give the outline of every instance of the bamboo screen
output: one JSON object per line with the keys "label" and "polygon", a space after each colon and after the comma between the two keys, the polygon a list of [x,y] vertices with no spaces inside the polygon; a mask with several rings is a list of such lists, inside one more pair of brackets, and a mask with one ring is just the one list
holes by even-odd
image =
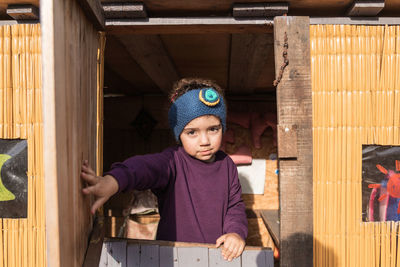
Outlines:
{"label": "bamboo screen", "polygon": [[362,198],[361,193],[362,171],[362,144],[400,145],[400,26],[373,26],[315,25],[310,27],[312,80],[314,169],[313,168],[314,236],[314,266],[400,266],[400,239],[398,222],[362,222]]}
{"label": "bamboo screen", "polygon": [[28,208],[27,219],[0,219],[0,267],[46,266],[45,218],[44,209],[42,146],[42,111],[41,96],[42,90],[41,69],[41,48],[40,25],[23,24],[25,25],[0,26],[0,139],[27,139],[28,147]]}

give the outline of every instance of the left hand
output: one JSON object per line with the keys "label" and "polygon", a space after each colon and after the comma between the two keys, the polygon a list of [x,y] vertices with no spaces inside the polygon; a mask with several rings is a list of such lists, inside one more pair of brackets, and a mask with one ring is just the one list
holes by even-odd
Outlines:
{"label": "left hand", "polygon": [[221,246],[223,243],[222,250],[222,256],[223,256],[225,260],[231,261],[235,258],[239,257],[242,253],[245,246],[245,242],[238,234],[234,233],[229,233],[223,235],[218,238],[216,242],[216,246],[217,248]]}

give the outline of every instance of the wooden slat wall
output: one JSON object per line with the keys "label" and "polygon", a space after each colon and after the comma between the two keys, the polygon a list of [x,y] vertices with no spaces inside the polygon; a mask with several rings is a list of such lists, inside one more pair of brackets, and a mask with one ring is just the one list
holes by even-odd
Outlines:
{"label": "wooden slat wall", "polygon": [[[312,256],[313,236],[313,215],[312,166],[313,162],[312,153],[312,106],[309,31],[309,17],[287,17],[275,17],[274,21],[275,41],[275,68],[278,75],[284,60],[283,57],[285,37],[286,33],[288,42],[287,57],[290,63],[284,70],[282,78],[277,87],[278,126],[290,129],[293,125],[297,125],[297,143],[292,145],[297,147],[297,158],[287,159],[279,159],[280,217],[280,235],[281,239],[280,246],[280,266],[312,266],[313,260]],[[282,145],[278,130],[278,157],[280,157],[279,150]]]}
{"label": "wooden slat wall", "polygon": [[49,0],[41,2],[41,9],[43,57],[43,100],[44,124],[43,128],[44,142],[45,181],[46,197],[46,217],[48,248],[48,266],[81,266],[87,246],[88,238],[91,227],[91,219],[89,209],[89,199],[81,194],[82,184],[80,177],[81,165],[84,159],[88,159],[91,166],[96,170],[96,144],[97,82],[96,78],[97,66],[97,55],[99,44],[99,34],[87,18],[76,1]]}
{"label": "wooden slat wall", "polygon": [[103,267],[107,266],[112,267],[133,267],[177,267],[181,266],[200,267],[212,267],[216,266],[237,267],[274,267],[274,262],[272,250],[268,248],[246,247],[242,255],[230,262],[223,259],[220,249],[216,249],[215,246],[203,244],[178,242],[154,241],[124,240],[109,239],[103,243],[103,249],[101,254],[99,267]]}

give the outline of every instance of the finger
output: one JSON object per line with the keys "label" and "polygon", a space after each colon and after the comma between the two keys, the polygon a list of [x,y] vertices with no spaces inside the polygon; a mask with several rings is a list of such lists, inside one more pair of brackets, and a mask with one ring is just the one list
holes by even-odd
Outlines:
{"label": "finger", "polygon": [[244,246],[246,245],[243,244],[241,245],[240,246],[235,257],[235,258],[239,257],[242,253],[244,249]]}
{"label": "finger", "polygon": [[228,261],[231,261],[236,253],[237,248],[232,244],[227,248],[227,253],[226,257]]}
{"label": "finger", "polygon": [[91,186],[89,186],[82,189],[82,192],[87,195],[92,194],[94,194],[96,190],[95,185]]}
{"label": "finger", "polygon": [[225,241],[225,236],[227,235],[223,235],[219,237],[216,241],[216,248],[220,247],[223,242]]}
{"label": "finger", "polygon": [[98,181],[97,180],[96,176],[94,176],[94,175],[83,172],[81,172],[81,178],[87,182],[91,185],[93,185],[97,184]]}
{"label": "finger", "polygon": [[92,168],[89,166],[82,165],[82,171],[84,171],[84,172],[92,175],[96,175]]}
{"label": "finger", "polygon": [[104,198],[100,198],[96,200],[92,206],[91,211],[92,214],[94,215],[97,209],[101,207],[105,203],[105,199]]}

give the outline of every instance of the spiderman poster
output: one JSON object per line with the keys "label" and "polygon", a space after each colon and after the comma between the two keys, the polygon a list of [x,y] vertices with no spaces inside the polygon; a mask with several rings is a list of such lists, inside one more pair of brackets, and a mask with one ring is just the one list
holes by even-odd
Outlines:
{"label": "spiderman poster", "polygon": [[363,145],[362,156],[362,187],[363,221],[400,221],[400,146]]}

